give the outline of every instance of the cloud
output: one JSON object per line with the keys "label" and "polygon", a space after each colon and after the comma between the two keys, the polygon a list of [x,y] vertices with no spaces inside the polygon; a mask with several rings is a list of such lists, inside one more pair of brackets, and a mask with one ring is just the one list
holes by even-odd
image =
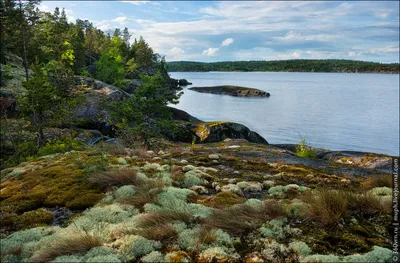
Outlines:
{"label": "cloud", "polygon": [[120,2],[133,4],[134,5],[140,5],[149,3],[151,1],[120,1]]}
{"label": "cloud", "polygon": [[221,48],[223,46],[227,46],[231,45],[234,41],[234,39],[232,38],[229,38],[225,39],[221,44]]}
{"label": "cloud", "polygon": [[112,20],[114,22],[116,22],[120,24],[120,25],[124,25],[128,22],[128,18],[125,16],[121,16],[119,17],[118,17]]}
{"label": "cloud", "polygon": [[170,61],[175,60],[181,60],[185,52],[184,50],[178,47],[173,47],[172,49],[168,50],[169,51],[165,54],[166,58]]}
{"label": "cloud", "polygon": [[205,55],[210,56],[214,56],[219,52],[219,48],[209,48],[205,50],[203,50],[202,54]]}

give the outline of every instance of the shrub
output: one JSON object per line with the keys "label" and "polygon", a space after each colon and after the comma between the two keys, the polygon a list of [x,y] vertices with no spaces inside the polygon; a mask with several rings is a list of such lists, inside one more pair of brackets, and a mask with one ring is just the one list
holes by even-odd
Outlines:
{"label": "shrub", "polygon": [[51,141],[46,143],[43,147],[40,148],[37,154],[37,156],[43,156],[58,153],[64,153],[69,151],[76,150],[78,151],[83,149],[85,147],[82,142],[75,140],[74,141],[72,137],[64,137],[66,138]]}
{"label": "shrub", "polygon": [[101,246],[102,244],[99,238],[85,233],[77,233],[76,235],[54,241],[50,246],[45,248],[38,252],[39,255],[35,257],[30,259],[31,262],[47,262],[52,260],[60,256],[73,254],[80,253],[88,251],[92,248],[97,246]]}
{"label": "shrub", "polygon": [[316,152],[310,147],[306,145],[306,139],[302,139],[300,143],[301,144],[297,146],[295,150],[296,155],[300,157],[312,158],[316,158],[317,156]]}

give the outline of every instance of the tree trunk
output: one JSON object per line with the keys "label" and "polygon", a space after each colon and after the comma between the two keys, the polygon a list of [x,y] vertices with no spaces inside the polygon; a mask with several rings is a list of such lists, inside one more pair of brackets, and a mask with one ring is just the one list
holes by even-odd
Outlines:
{"label": "tree trunk", "polygon": [[20,14],[21,18],[20,23],[21,29],[21,37],[23,48],[23,54],[24,56],[23,61],[25,69],[26,79],[27,82],[29,78],[29,74],[28,70],[29,66],[28,64],[26,48],[25,37],[24,19],[21,0],[19,0]]}

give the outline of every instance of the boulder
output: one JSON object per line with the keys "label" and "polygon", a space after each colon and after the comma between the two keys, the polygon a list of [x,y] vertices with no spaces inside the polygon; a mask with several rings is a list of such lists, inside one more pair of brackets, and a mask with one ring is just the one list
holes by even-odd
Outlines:
{"label": "boulder", "polygon": [[193,84],[185,79],[179,79],[178,82],[179,86],[185,86]]}
{"label": "boulder", "polygon": [[197,143],[207,143],[218,142],[223,141],[228,138],[237,139],[244,139],[251,143],[269,144],[266,140],[256,132],[252,131],[247,127],[241,124],[229,122],[184,122],[174,134],[172,140],[184,142],[188,143],[192,143],[195,137]]}

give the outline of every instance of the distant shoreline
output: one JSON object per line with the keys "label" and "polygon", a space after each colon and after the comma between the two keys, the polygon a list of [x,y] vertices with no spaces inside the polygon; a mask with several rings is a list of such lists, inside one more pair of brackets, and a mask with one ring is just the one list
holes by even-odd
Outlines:
{"label": "distant shoreline", "polygon": [[169,72],[295,72],[342,73],[354,73],[383,74],[400,74],[400,63],[383,63],[359,61],[347,60],[281,60],[279,61],[237,61],[215,62],[201,62],[183,61],[167,62]]}
{"label": "distant shoreline", "polygon": [[322,72],[302,71],[172,71],[170,70],[167,72],[172,73],[182,72],[199,73],[248,73],[267,73],[265,72],[272,73],[329,73],[348,74],[384,74],[391,75],[400,74],[400,72],[351,72],[333,72],[325,71],[327,72],[320,71]]}

